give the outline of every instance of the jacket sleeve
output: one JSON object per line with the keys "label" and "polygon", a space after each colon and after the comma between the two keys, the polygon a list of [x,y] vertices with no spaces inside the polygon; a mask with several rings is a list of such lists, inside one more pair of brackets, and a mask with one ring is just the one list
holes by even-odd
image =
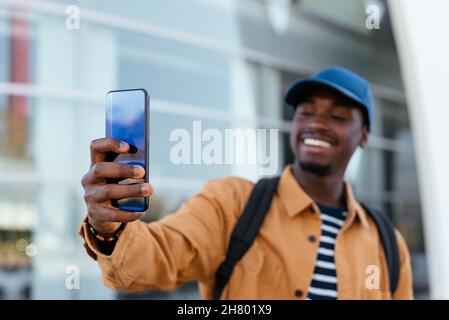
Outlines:
{"label": "jacket sleeve", "polygon": [[398,243],[400,260],[400,274],[397,287],[394,293],[392,298],[395,300],[409,300],[414,299],[413,293],[412,278],[412,272],[410,256],[406,243],[403,237],[397,229],[396,231],[396,235]]}
{"label": "jacket sleeve", "polygon": [[194,280],[201,281],[213,281],[216,270],[224,257],[228,239],[239,203],[238,196],[234,190],[232,184],[233,178],[210,180],[201,192],[192,197],[175,212],[156,222],[146,223],[139,221],[128,223],[119,238],[111,255],[105,255],[98,250],[87,228],[86,219],[81,225],[79,233],[84,240],[84,245],[88,254],[98,262],[101,270],[103,283],[114,290],[141,291],[157,288],[168,291],[172,291],[185,282]]}

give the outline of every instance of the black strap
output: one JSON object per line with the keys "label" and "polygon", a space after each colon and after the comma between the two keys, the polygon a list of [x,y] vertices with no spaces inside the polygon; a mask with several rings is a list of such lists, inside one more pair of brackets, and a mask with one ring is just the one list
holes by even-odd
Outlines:
{"label": "black strap", "polygon": [[394,226],[386,216],[380,212],[361,203],[361,204],[365,210],[371,217],[374,221],[377,227],[380,236],[384,251],[387,263],[389,275],[390,291],[393,294],[396,290],[399,279],[400,271],[400,265],[399,250]]}
{"label": "black strap", "polygon": [[259,230],[270,207],[272,198],[276,190],[279,179],[278,176],[273,178],[265,178],[258,181],[250,195],[249,200],[231,235],[227,253],[225,260],[221,263],[216,273],[216,282],[213,294],[213,298],[218,300],[232,273],[236,264],[243,256],[251,246],[259,231]]}
{"label": "black strap", "polygon": [[[243,256],[251,246],[259,230],[270,207],[272,199],[277,187],[279,177],[260,179],[253,189],[248,202],[231,235],[227,253],[225,260],[221,263],[216,273],[216,282],[213,294],[213,298],[219,300],[223,290],[229,280],[236,264]],[[377,227],[383,247],[387,263],[390,287],[390,291],[393,295],[397,287],[400,271],[400,262],[398,245],[394,227],[387,217],[380,212],[361,203],[366,212],[373,220]]]}

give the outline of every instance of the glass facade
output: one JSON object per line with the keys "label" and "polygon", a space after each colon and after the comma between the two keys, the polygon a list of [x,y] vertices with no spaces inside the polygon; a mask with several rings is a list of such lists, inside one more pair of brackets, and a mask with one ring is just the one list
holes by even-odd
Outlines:
{"label": "glass facade", "polygon": [[[160,293],[131,295],[111,291],[101,284],[97,265],[86,255],[76,231],[86,213],[80,179],[89,167],[89,141],[104,136],[104,94],[111,89],[146,88],[151,96],[150,175],[156,192],[151,199],[151,207],[145,218],[148,222],[174,211],[209,179],[233,174],[257,180],[257,169],[236,165],[174,165],[170,160],[170,132],[179,127],[192,132],[192,121],[200,120],[203,128],[279,128],[279,172],[293,159],[287,142],[292,113],[282,103],[283,92],[294,79],[329,65],[342,65],[362,74],[372,81],[377,104],[376,123],[371,133],[369,148],[355,157],[347,174],[359,198],[390,215],[404,235],[411,250],[415,275],[415,293],[417,297],[427,297],[427,275],[421,223],[421,213],[413,144],[394,43],[388,26],[379,35],[364,31],[360,20],[364,15],[363,1],[346,0],[336,18],[350,11],[355,21],[345,24],[327,14],[327,5],[310,5],[311,1],[297,2],[282,17],[289,23],[279,28],[277,11],[267,1],[207,0],[133,1],[132,5],[121,1],[81,0],[77,1],[4,1],[0,2],[0,66],[0,103],[0,298],[80,299],[197,297],[196,288],[192,283],[173,295]],[[68,29],[67,5],[79,6],[80,29]],[[73,270],[79,271],[79,289],[74,290],[67,288],[67,278]],[[389,24],[387,14],[382,23]]]}

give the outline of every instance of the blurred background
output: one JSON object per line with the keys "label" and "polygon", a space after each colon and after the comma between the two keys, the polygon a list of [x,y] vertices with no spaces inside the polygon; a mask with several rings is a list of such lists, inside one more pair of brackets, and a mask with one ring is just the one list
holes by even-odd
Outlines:
{"label": "blurred background", "polygon": [[[111,291],[101,284],[98,266],[86,254],[76,230],[86,213],[80,179],[89,167],[89,144],[92,139],[104,136],[104,94],[111,89],[145,87],[151,95],[150,175],[156,191],[145,219],[151,221],[176,210],[181,203],[198,191],[208,179],[233,174],[257,180],[257,171],[240,166],[174,165],[170,162],[170,132],[177,127],[191,130],[193,120],[201,120],[204,128],[279,128],[279,171],[293,159],[287,142],[292,114],[283,104],[282,94],[292,81],[330,65],[340,65],[359,73],[371,82],[376,104],[376,118],[367,149],[355,155],[347,174],[359,199],[378,208],[391,217],[404,236],[410,249],[414,274],[414,292],[417,299],[430,299],[427,252],[424,240],[422,198],[418,181],[414,143],[389,5],[383,0],[138,0],[131,1],[70,0],[0,0],[0,299],[91,299],[198,298],[196,283],[187,284],[174,293],[157,292],[132,294]],[[81,288],[72,290],[66,288],[67,266],[78,266]],[[369,5],[378,7],[380,28],[368,28],[367,21]],[[79,9],[79,28],[66,22]]]}

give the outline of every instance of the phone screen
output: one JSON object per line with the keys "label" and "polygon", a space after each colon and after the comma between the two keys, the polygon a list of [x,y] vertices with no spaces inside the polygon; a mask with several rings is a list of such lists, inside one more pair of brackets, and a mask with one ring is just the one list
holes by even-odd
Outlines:
{"label": "phone screen", "polygon": [[[119,154],[113,153],[108,155],[107,161],[111,161],[125,164],[140,165],[145,169],[146,173],[144,179],[130,179],[110,181],[122,184],[131,184],[148,182],[147,165],[148,167],[148,142],[147,131],[149,112],[148,113],[149,99],[146,90],[142,89],[133,89],[131,90],[120,90],[108,92],[106,98],[106,137],[110,137],[127,142],[130,146],[130,151],[126,154]],[[128,211],[145,211],[148,207],[149,202],[148,197],[143,198],[130,198],[113,200],[112,204],[120,209]]]}

